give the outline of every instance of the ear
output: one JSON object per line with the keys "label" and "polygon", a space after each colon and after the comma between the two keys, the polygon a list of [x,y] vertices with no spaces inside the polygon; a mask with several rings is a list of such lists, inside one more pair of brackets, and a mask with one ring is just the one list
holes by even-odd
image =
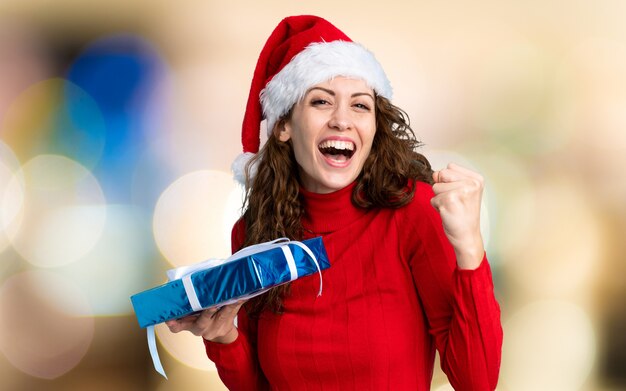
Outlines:
{"label": "ear", "polygon": [[288,120],[283,119],[278,122],[275,127],[274,131],[278,138],[281,142],[285,142],[289,140],[291,137],[291,125]]}

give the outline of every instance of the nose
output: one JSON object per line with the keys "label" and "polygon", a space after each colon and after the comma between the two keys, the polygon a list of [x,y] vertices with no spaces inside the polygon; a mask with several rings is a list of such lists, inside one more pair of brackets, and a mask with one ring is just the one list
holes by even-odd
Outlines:
{"label": "nose", "polygon": [[344,131],[352,128],[353,124],[349,108],[343,107],[341,105],[333,110],[332,115],[329,121],[328,125],[332,128],[340,131]]}

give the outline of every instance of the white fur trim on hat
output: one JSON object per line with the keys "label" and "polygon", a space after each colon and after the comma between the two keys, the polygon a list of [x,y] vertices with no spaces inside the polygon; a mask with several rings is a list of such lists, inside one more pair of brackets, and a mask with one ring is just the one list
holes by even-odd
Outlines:
{"label": "white fur trim on hat", "polygon": [[[240,184],[245,185],[246,179],[246,167],[249,162],[255,155],[254,153],[246,152],[238,155],[232,163],[231,168],[235,180]],[[256,175],[256,165],[251,167],[250,173],[252,178]]]}
{"label": "white fur trim on hat", "polygon": [[338,76],[350,77],[364,80],[376,93],[391,100],[392,94],[391,85],[381,66],[372,53],[358,43],[343,41],[328,42],[312,43],[299,53],[278,73],[271,79],[261,93],[260,98],[264,116],[267,120],[267,130],[268,134],[272,131],[276,122],[290,110],[292,106],[302,99],[308,89],[313,85],[324,82]]}

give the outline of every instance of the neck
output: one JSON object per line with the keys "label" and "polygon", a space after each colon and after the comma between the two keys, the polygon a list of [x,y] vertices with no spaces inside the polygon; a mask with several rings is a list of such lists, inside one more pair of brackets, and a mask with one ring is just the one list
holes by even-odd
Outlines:
{"label": "neck", "polygon": [[305,211],[302,221],[304,229],[308,236],[317,236],[330,233],[345,226],[366,213],[367,211],[357,207],[352,204],[352,195],[356,182],[353,183],[344,188],[334,192],[324,194],[314,193],[301,188],[300,191],[302,198]]}

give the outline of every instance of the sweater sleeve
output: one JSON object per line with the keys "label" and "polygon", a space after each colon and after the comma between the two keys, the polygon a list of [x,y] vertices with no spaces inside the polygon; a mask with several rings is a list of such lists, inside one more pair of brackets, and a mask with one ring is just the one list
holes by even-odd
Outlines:
{"label": "sweater sleeve", "polygon": [[404,216],[400,227],[401,231],[406,237],[406,246],[402,250],[409,263],[418,295],[423,305],[428,323],[429,332],[433,338],[441,359],[441,366],[455,390],[459,391],[484,390],[494,390],[498,381],[503,333],[500,321],[500,309],[494,295],[494,289],[490,267],[485,255],[479,267],[474,270],[464,270],[457,267],[454,251],[444,232],[440,216],[430,204],[433,193],[431,186],[420,182],[417,186],[415,198]]}
{"label": "sweater sleeve", "polygon": [[[268,383],[260,367],[256,347],[257,322],[247,316],[246,311],[242,308],[237,317],[238,338],[230,344],[224,344],[203,340],[208,358],[215,363],[221,380],[229,390],[265,390],[269,389]],[[231,240],[233,252],[243,246],[245,229],[241,220],[233,227]]]}

